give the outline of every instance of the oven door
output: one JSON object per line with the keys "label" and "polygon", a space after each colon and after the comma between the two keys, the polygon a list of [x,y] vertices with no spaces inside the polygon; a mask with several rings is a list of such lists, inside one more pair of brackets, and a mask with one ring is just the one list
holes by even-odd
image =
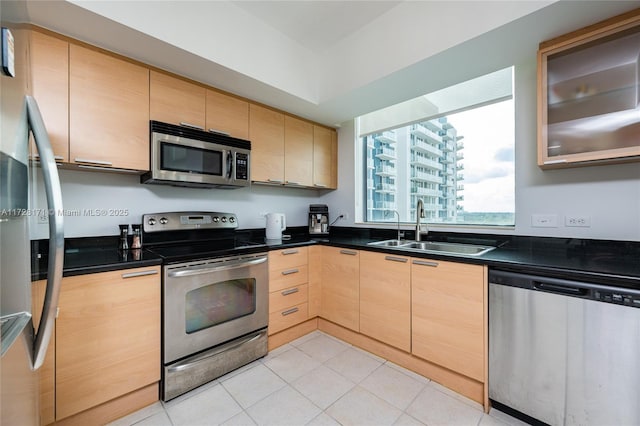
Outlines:
{"label": "oven door", "polygon": [[267,326],[268,322],[268,280],[267,253],[252,255],[212,259],[165,266],[163,283],[164,357],[165,364],[223,343]]}

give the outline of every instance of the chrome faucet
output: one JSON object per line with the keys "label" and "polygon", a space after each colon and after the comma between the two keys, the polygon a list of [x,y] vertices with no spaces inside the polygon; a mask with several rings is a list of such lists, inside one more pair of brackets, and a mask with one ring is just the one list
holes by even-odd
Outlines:
{"label": "chrome faucet", "polygon": [[418,199],[416,209],[416,223],[415,240],[417,241],[421,241],[421,223],[420,219],[422,218],[426,218],[426,215],[424,209],[424,205],[422,199]]}
{"label": "chrome faucet", "polygon": [[401,240],[400,220],[400,216],[398,211],[397,210],[388,210],[386,211],[385,212],[385,217],[391,211],[397,216],[397,239],[400,240]]}

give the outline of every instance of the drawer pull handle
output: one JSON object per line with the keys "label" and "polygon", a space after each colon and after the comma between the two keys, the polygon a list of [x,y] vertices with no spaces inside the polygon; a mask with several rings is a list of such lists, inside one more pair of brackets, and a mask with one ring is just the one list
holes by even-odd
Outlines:
{"label": "drawer pull handle", "polygon": [[203,131],[205,130],[205,128],[201,126],[186,122],[179,122],[180,126],[186,127]]}
{"label": "drawer pull handle", "polygon": [[73,160],[78,163],[87,163],[100,165],[111,166],[113,162],[108,161],[98,160],[79,158],[77,157]]}
{"label": "drawer pull handle", "polygon": [[297,249],[289,249],[291,250],[286,250],[282,251],[282,255],[290,255],[299,253],[299,250]]}
{"label": "drawer pull handle", "polygon": [[299,269],[295,268],[296,269],[292,269],[284,271],[281,272],[282,275],[287,275],[294,274],[299,272]]}
{"label": "drawer pull handle", "polygon": [[357,256],[357,251],[349,250],[340,250],[341,255],[342,254],[355,256],[356,254]]}
{"label": "drawer pull handle", "polygon": [[209,128],[208,132],[213,133],[227,136],[231,136],[231,134],[227,132],[220,130],[212,128]]}
{"label": "drawer pull handle", "polygon": [[406,258],[391,256],[385,256],[385,260],[397,262],[405,263],[409,260]]}
{"label": "drawer pull handle", "polygon": [[290,289],[282,291],[281,294],[283,296],[285,296],[299,292],[299,289],[297,288],[292,288],[294,289]]}
{"label": "drawer pull handle", "polygon": [[[64,159],[64,157],[60,155],[54,155],[54,160],[59,161],[65,160]],[[40,160],[40,155],[36,153],[37,154],[32,154],[32,159],[38,161]]]}
{"label": "drawer pull handle", "polygon": [[299,308],[298,307],[294,307],[294,308],[289,309],[282,312],[282,316],[286,316],[297,312],[299,311]]}
{"label": "drawer pull handle", "polygon": [[141,271],[137,272],[125,273],[121,275],[123,279],[138,277],[145,276],[154,275],[158,274],[158,270],[149,270],[147,271]]}
{"label": "drawer pull handle", "polygon": [[414,260],[412,263],[416,265],[434,267],[438,267],[439,263],[437,262],[422,261],[418,260]]}

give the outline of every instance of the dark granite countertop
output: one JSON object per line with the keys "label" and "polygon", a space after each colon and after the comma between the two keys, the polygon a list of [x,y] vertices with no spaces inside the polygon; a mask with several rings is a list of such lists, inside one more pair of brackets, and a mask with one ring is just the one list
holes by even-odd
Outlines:
{"label": "dark granite countertop", "polygon": [[[408,256],[486,265],[492,267],[520,272],[568,279],[592,281],[608,285],[616,285],[640,290],[640,242],[521,236],[445,233],[431,232],[425,240],[492,245],[498,248],[479,256],[428,253],[369,245],[370,242],[396,238],[397,233],[363,232],[354,231],[331,237],[329,244],[341,247],[400,254]],[[411,240],[415,236],[408,231],[405,238]]]}
{"label": "dark granite countertop", "polygon": [[[480,256],[457,255],[426,253],[369,245],[370,242],[396,238],[396,229],[386,229],[334,227],[329,238],[318,238],[305,234],[306,227],[292,228],[291,238],[276,242],[265,242],[263,230],[237,230],[240,248],[220,255],[254,252],[315,244],[324,244],[339,247],[400,254],[408,256],[486,265],[492,267],[534,274],[579,280],[595,281],[604,284],[640,289],[640,242],[541,237],[431,232],[425,239],[430,240],[491,245],[498,247]],[[123,253],[117,250],[117,236],[70,239],[65,242],[64,276],[67,276],[162,264],[161,258],[143,249],[138,255],[131,251]],[[32,280],[46,278],[46,260],[47,240],[32,241]],[[405,231],[405,239],[414,239],[412,231]],[[241,248],[245,241],[261,244]]]}
{"label": "dark granite countertop", "polygon": [[[101,272],[158,265],[162,264],[161,258],[145,250],[139,250],[119,251],[117,247],[118,237],[108,236],[106,237],[96,237],[69,239],[65,240],[65,250],[63,268],[63,276],[70,276]],[[32,250],[32,266],[31,271],[32,281],[46,279],[47,275],[48,253],[48,240],[37,240],[31,242]]]}

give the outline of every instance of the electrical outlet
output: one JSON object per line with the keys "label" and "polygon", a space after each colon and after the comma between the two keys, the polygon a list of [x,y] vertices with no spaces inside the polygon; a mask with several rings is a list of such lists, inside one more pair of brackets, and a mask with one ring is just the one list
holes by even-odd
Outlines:
{"label": "electrical outlet", "polygon": [[531,219],[532,223],[532,227],[557,227],[557,214],[532,214]]}
{"label": "electrical outlet", "polygon": [[341,215],[343,220],[348,220],[349,216],[348,213],[344,212],[338,215],[339,218]]}
{"label": "electrical outlet", "polygon": [[570,227],[590,227],[590,217],[588,216],[579,216],[575,215],[577,216],[565,216],[565,226]]}

